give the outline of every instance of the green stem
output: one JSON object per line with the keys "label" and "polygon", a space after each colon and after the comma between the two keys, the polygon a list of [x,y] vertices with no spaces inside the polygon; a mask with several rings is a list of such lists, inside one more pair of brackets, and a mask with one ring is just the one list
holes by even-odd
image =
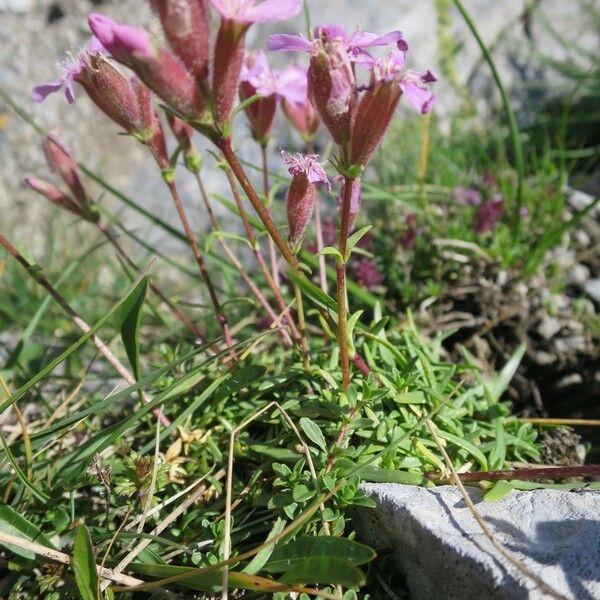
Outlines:
{"label": "green stem", "polygon": [[521,229],[521,210],[523,203],[523,194],[524,172],[525,171],[523,149],[518,126],[514,112],[509,99],[489,50],[482,39],[473,21],[460,0],[452,0],[459,11],[477,42],[492,73],[493,78],[500,93],[503,105],[507,115],[511,140],[513,148],[515,164],[518,178],[513,230],[513,241],[517,241],[520,235]]}

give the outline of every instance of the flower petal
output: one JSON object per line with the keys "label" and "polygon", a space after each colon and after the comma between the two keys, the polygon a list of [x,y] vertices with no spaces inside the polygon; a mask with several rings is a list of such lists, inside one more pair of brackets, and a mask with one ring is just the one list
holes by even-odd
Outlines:
{"label": "flower petal", "polygon": [[401,89],[413,106],[422,114],[424,114],[430,111],[435,100],[435,95],[426,85],[423,77],[413,71],[407,71],[399,83]]}
{"label": "flower petal", "polygon": [[267,48],[272,51],[298,51],[311,53],[312,47],[312,43],[302,35],[274,34],[269,37],[267,41]]}
{"label": "flower petal", "polygon": [[286,20],[295,16],[299,13],[302,7],[302,0],[265,0],[257,5],[253,3],[246,11],[246,22],[272,22]]}
{"label": "flower petal", "polygon": [[35,102],[41,102],[45,100],[47,96],[53,93],[57,92],[63,87],[64,83],[64,79],[60,79],[55,81],[47,83],[41,84],[33,88],[32,93],[32,97]]}

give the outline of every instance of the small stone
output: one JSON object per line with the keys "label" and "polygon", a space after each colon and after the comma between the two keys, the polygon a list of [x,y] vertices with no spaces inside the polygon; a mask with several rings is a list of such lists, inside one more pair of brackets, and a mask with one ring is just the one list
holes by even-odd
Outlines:
{"label": "small stone", "polygon": [[579,211],[584,209],[588,207],[594,200],[594,196],[578,190],[569,190],[569,195],[568,200],[571,206],[572,206]]}
{"label": "small stone", "polygon": [[557,360],[556,356],[551,353],[544,351],[540,350],[532,353],[532,358],[538,365],[542,366],[546,366],[552,364]]}
{"label": "small stone", "polygon": [[[366,484],[361,487],[377,504],[376,509],[357,509],[353,520],[360,539],[378,549],[390,549],[394,561],[405,578],[412,600],[483,598],[497,600],[538,600],[549,597],[537,584],[508,562],[489,541],[466,505],[460,491],[454,486],[440,486],[432,489],[396,484]],[[600,522],[598,510],[600,494],[594,491],[571,492],[543,489],[526,492],[513,491],[497,501],[482,501],[482,491],[468,487],[468,492],[478,511],[501,544],[547,585],[567,599],[600,598]]]}
{"label": "small stone", "polygon": [[584,287],[584,291],[596,302],[600,303],[600,279],[596,278],[597,279],[590,279],[585,283]]}
{"label": "small stone", "polygon": [[590,276],[590,272],[589,268],[582,264],[578,263],[569,268],[566,273],[566,279],[568,284],[579,287],[583,287],[585,283],[589,280]]}
{"label": "small stone", "polygon": [[23,13],[31,11],[34,7],[34,0],[0,0],[0,11],[18,13]]}
{"label": "small stone", "polygon": [[545,340],[549,340],[555,336],[561,329],[562,325],[560,321],[554,317],[546,316],[537,327],[537,331],[541,337]]}
{"label": "small stone", "polygon": [[577,385],[581,384],[583,380],[581,375],[578,373],[572,373],[565,376],[556,382],[555,386],[557,389],[566,388],[571,387],[569,386]]}

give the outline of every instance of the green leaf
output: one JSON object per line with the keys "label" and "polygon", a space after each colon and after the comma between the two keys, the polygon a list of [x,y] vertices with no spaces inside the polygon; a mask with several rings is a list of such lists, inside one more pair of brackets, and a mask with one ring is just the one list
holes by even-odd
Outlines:
{"label": "green leaf", "polygon": [[[55,548],[50,541],[40,530],[37,526],[28,521],[25,517],[18,513],[12,508],[4,503],[0,503],[0,532],[20,537],[29,541],[38,543],[49,548]],[[35,553],[31,551],[5,543],[5,547],[15,554],[27,559],[35,560]]]}
{"label": "green leaf", "polygon": [[337,248],[331,246],[327,246],[322,249],[319,253],[319,255],[325,256],[330,255],[335,256],[337,260],[341,262],[343,258],[341,254]]}
{"label": "green leaf", "polygon": [[62,353],[43,368],[38,371],[34,377],[33,377],[17,390],[4,402],[0,406],[0,413],[4,412],[5,410],[24,395],[35,385],[77,350],[99,330],[120,308],[123,303],[129,298],[130,294],[134,293],[142,277],[139,278],[127,291],[125,295],[86,333]]}
{"label": "green leaf", "polygon": [[[274,550],[274,546],[270,545],[259,552],[248,564],[243,570],[246,573],[253,575],[260,571],[268,561]],[[267,538],[267,542],[281,533],[285,527],[286,523],[285,519],[279,517],[275,522]]]}
{"label": "green leaf", "polygon": [[365,584],[365,577],[362,571],[345,560],[334,556],[317,556],[304,559],[301,563],[297,564],[283,575],[279,581],[283,583],[292,584],[300,584],[313,583],[337,585],[342,585],[346,587],[357,587]]}
{"label": "green leaf", "polygon": [[494,485],[482,498],[486,501],[493,501],[498,500],[504,497],[516,488],[510,482],[506,481],[497,481]]}
{"label": "green leaf", "polygon": [[310,489],[304,484],[300,484],[295,486],[293,490],[292,495],[294,501],[300,503],[305,502],[309,500],[314,496],[316,492]]}
{"label": "green leaf", "polygon": [[383,483],[395,483],[409,485],[422,485],[425,481],[424,477],[421,474],[399,470],[386,469],[369,466],[364,469],[360,475],[361,479],[368,482]]}
{"label": "green leaf", "polygon": [[[264,568],[268,573],[287,572],[310,559],[319,559],[323,560],[333,557],[343,560],[348,566],[358,566],[370,562],[377,555],[370,547],[345,538],[329,536],[302,536],[296,540],[285,545],[277,545],[270,560]],[[306,581],[315,581],[309,577]]]}
{"label": "green leaf", "polygon": [[482,470],[487,471],[489,468],[488,462],[485,456],[480,449],[470,442],[458,436],[443,430],[438,430],[439,437],[448,441],[464,450],[477,460]]}
{"label": "green leaf", "polygon": [[122,304],[119,310],[119,316],[121,324],[120,329],[121,337],[136,381],[140,380],[141,371],[140,362],[139,333],[141,319],[142,309],[147,293],[149,282],[148,277],[144,277],[137,285],[131,293]]}
{"label": "green leaf", "polygon": [[393,398],[395,402],[402,404],[426,404],[426,399],[422,391],[413,391],[402,393],[397,395]]}
{"label": "green leaf", "polygon": [[368,225],[360,229],[354,233],[349,237],[347,241],[346,252],[346,261],[348,261],[355,247],[362,238],[372,229],[372,225]]}
{"label": "green leaf", "polygon": [[484,384],[487,389],[495,401],[497,402],[508,386],[515,374],[526,350],[526,345],[523,341],[518,347],[499,373],[490,381],[488,383]]}
{"label": "green leaf", "polygon": [[306,436],[324,452],[327,452],[327,447],[325,439],[318,425],[308,417],[304,417],[300,419],[300,425]]}
{"label": "green leaf", "polygon": [[82,600],[98,600],[99,596],[99,585],[94,553],[90,535],[86,525],[81,525],[76,529],[74,548],[74,553],[72,565],[78,590],[81,596]]}

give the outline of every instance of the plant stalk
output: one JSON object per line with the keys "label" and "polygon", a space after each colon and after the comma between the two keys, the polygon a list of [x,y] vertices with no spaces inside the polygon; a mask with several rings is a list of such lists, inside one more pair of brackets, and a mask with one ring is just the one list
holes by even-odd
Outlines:
{"label": "plant stalk", "polygon": [[340,352],[340,362],[342,373],[342,386],[345,391],[350,383],[349,351],[348,346],[347,317],[346,280],[347,260],[346,256],[349,233],[352,186],[354,179],[348,176],[344,176],[344,188],[340,231],[339,240],[339,251],[342,256],[337,258],[336,271],[337,294],[338,308],[338,341]]}
{"label": "plant stalk", "polygon": [[228,347],[233,347],[233,341],[228,323],[217,295],[211,279],[205,262],[188,219],[176,186],[174,182],[167,182],[167,184],[177,211],[186,236],[191,249],[198,266],[201,276],[206,285],[215,311],[216,317],[223,331],[225,341]]}
{"label": "plant stalk", "polygon": [[[252,250],[258,265],[267,283],[272,292],[279,310],[284,313],[288,310],[279,288],[275,283],[264,258],[261,253],[260,248],[253,229],[250,223],[239,192],[231,169],[227,168],[225,170],[238,210],[245,231],[252,248]],[[291,333],[301,349],[302,347],[302,336],[289,312],[285,317],[286,321],[290,328]]]}
{"label": "plant stalk", "polygon": [[[266,143],[261,143],[262,168],[263,186],[266,206],[269,211],[269,202],[270,188],[268,164],[267,146]],[[277,289],[280,285],[280,281],[277,260],[276,248],[273,240],[269,235],[268,240],[269,255],[271,264],[272,277]]]}
{"label": "plant stalk", "polygon": [[[317,192],[316,197],[314,213],[315,215],[315,230],[317,246],[319,271],[319,278],[320,286],[323,292],[328,293],[328,287],[325,255],[320,254],[324,247],[323,231],[320,207],[320,199]],[[306,144],[307,154],[314,154],[315,150],[313,140],[308,140]]]}
{"label": "plant stalk", "polygon": [[[248,274],[230,246],[221,236],[217,236],[218,241],[225,254],[238,271],[250,290],[256,297],[259,302],[273,321],[277,320],[277,315],[262,292]],[[213,231],[217,232],[221,231],[220,224],[213,209],[199,172],[194,173],[203,203],[208,213]],[[294,344],[286,330],[282,329],[280,331],[285,345],[290,346]]]}

